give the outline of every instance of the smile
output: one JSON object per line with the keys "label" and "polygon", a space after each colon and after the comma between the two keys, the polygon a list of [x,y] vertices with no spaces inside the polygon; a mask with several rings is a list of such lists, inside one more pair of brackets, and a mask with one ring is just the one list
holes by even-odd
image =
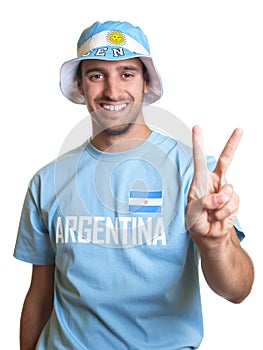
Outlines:
{"label": "smile", "polygon": [[118,112],[119,111],[125,108],[126,108],[127,104],[125,103],[118,105],[112,105],[102,104],[103,109],[104,109],[108,111]]}

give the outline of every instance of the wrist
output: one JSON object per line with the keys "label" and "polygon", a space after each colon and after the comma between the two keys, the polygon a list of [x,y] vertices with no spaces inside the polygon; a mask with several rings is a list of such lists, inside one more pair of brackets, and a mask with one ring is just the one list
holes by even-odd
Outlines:
{"label": "wrist", "polygon": [[230,232],[226,232],[226,233],[218,235],[212,234],[208,234],[204,236],[198,235],[191,233],[191,237],[194,242],[198,247],[200,251],[200,252],[205,251],[210,251],[220,253],[221,251],[225,253],[227,249],[227,248],[231,243],[231,234]]}

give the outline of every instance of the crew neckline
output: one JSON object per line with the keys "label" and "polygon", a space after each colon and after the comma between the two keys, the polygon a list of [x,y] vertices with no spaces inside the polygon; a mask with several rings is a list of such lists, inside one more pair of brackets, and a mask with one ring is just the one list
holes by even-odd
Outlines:
{"label": "crew neckline", "polygon": [[91,138],[88,140],[86,149],[89,154],[94,158],[99,159],[105,161],[117,161],[115,160],[131,157],[135,157],[144,154],[155,142],[159,135],[156,131],[152,130],[149,136],[138,146],[126,151],[120,152],[107,152],[101,151],[94,146],[91,141]]}

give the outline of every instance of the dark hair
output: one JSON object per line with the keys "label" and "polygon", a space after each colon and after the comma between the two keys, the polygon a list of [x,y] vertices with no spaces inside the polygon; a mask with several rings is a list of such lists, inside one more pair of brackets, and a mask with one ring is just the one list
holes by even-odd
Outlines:
{"label": "dark hair", "polygon": [[84,61],[80,61],[79,65],[78,65],[76,73],[76,77],[77,81],[81,81],[82,79],[81,69],[82,63]]}
{"label": "dark hair", "polygon": [[142,64],[143,71],[143,75],[146,81],[149,82],[149,77],[146,66],[145,65],[142,60],[140,60]]}

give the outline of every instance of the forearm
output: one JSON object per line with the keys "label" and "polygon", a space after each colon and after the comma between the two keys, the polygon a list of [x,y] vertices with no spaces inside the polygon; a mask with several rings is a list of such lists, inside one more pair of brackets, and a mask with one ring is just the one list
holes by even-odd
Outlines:
{"label": "forearm", "polygon": [[206,280],[211,289],[221,296],[232,302],[237,303],[242,302],[250,292],[253,283],[254,275],[253,263],[247,253],[243,250],[241,246],[234,241],[233,241],[230,234],[219,241],[214,240],[210,242],[204,240],[198,244],[200,251],[202,269]]}
{"label": "forearm", "polygon": [[34,350],[36,346],[39,336],[43,329],[51,314],[53,307],[54,285],[54,265],[48,265],[38,266],[34,265],[33,267],[31,284],[24,303],[21,316],[20,329],[20,350]]}
{"label": "forearm", "polygon": [[29,292],[25,300],[21,316],[20,327],[20,350],[34,350],[36,346],[39,337],[46,323],[50,316],[52,308],[51,304],[47,305],[45,303],[41,304],[31,296]]}

